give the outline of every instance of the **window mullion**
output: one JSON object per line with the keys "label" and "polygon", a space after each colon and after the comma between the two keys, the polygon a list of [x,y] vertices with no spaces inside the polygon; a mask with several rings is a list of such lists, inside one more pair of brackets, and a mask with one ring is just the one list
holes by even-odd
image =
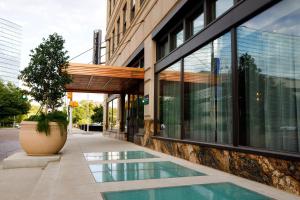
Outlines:
{"label": "window mullion", "polygon": [[181,61],[181,65],[180,82],[180,86],[181,84],[180,91],[180,96],[181,94],[180,103],[180,111],[181,127],[180,125],[181,129],[181,135],[180,133],[181,139],[187,138],[185,136],[184,116],[184,60],[182,57]]}
{"label": "window mullion", "polygon": [[233,146],[238,146],[239,142],[240,128],[239,129],[240,121],[239,98],[239,94],[238,89],[239,91],[238,68],[237,49],[237,37],[236,28],[232,28],[231,31],[231,48],[232,54],[231,52],[232,58],[232,85],[232,111],[233,115],[232,120],[232,132],[233,130],[232,137],[232,142]]}

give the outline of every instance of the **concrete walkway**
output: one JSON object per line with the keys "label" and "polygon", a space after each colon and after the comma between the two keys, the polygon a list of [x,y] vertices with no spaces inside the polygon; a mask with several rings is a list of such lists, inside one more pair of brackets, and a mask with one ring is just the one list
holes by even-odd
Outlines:
{"label": "concrete walkway", "polygon": [[[300,199],[299,197],[268,186],[244,179],[203,166],[191,163],[187,161],[163,154],[126,142],[113,139],[96,134],[82,135],[80,131],[75,131],[75,134],[69,136],[68,140],[63,152],[60,162],[50,162],[45,169],[33,168],[29,168],[5,170],[0,169],[0,199],[7,200],[17,199],[40,200],[102,200],[101,192],[108,191],[116,191],[133,189],[154,188],[160,187],[221,182],[232,182],[238,185],[271,197],[275,199]],[[89,169],[88,164],[95,163],[126,162],[136,162],[136,160],[100,161],[86,161],[84,157],[83,153],[94,152],[121,151],[128,150],[143,150],[160,157],[159,158],[141,159],[138,162],[161,161],[171,161],[199,171],[208,175],[202,176],[162,179],[133,181],[96,183]]]}

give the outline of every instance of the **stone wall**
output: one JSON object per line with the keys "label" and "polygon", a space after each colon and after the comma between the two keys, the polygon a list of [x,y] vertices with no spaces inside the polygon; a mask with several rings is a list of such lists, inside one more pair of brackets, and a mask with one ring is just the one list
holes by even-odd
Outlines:
{"label": "stone wall", "polygon": [[242,177],[249,179],[275,187],[295,194],[300,195],[300,161],[296,162],[279,159],[263,156],[227,150],[223,150],[215,148],[170,141],[155,139],[151,138],[154,131],[153,120],[145,120],[145,132],[144,136],[138,137],[135,138],[135,143],[152,149],[161,152],[187,160],[196,163],[208,166],[220,170]]}

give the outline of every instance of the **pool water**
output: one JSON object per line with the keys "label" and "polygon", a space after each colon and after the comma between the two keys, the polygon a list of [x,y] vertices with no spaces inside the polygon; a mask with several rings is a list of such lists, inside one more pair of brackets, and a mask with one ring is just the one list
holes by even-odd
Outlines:
{"label": "pool water", "polygon": [[129,191],[111,192],[106,192],[102,193],[104,200],[151,200],[213,200],[266,200],[271,198],[265,196],[234,184],[225,182],[226,183],[218,183],[198,185],[193,185],[174,187],[170,187],[153,189],[133,190]]}
{"label": "pool water", "polygon": [[88,153],[84,153],[85,158],[87,161],[100,160],[121,160],[134,159],[138,159],[155,158],[159,158],[156,156],[143,151],[122,151],[120,152],[98,152]]}
{"label": "pool water", "polygon": [[97,164],[93,164],[89,165],[91,171],[94,177],[96,182],[100,183],[104,182],[123,181],[139,180],[152,179],[171,178],[180,177],[201,176],[206,175],[202,173],[182,166],[168,161],[161,162],[149,162],[127,163],[113,163]]}

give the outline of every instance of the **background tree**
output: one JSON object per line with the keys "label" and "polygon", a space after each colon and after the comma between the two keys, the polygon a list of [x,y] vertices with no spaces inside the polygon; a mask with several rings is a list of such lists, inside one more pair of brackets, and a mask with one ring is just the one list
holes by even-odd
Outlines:
{"label": "background tree", "polygon": [[91,117],[94,113],[94,109],[96,105],[95,104],[94,102],[90,101],[89,101],[84,100],[79,102],[79,106],[73,109],[73,114],[72,112],[73,118],[73,123],[82,124],[90,124],[91,122]]}
{"label": "background tree", "polygon": [[40,106],[40,105],[31,104],[31,107],[27,114],[27,119],[29,117],[37,114],[39,110]]}
{"label": "background tree", "polygon": [[94,113],[91,117],[92,121],[96,123],[102,123],[103,121],[103,107],[104,106],[100,105],[96,107],[95,107],[93,111]]}
{"label": "background tree", "polygon": [[11,83],[5,84],[1,81],[0,82],[0,119],[1,121],[6,120],[6,121],[16,116],[16,117],[20,115],[26,114],[29,110],[30,108],[30,104],[28,100],[23,91]]}
{"label": "background tree", "polygon": [[31,51],[30,57],[31,57],[29,65],[22,71],[19,77],[29,89],[27,91],[28,94],[33,97],[36,101],[40,103],[41,107],[44,108],[47,114],[49,107],[53,112],[57,108],[62,105],[62,99],[65,94],[65,85],[71,82],[69,75],[65,72],[68,66],[68,62],[69,56],[67,56],[67,52],[64,48],[65,41],[62,37],[55,33],[51,35],[46,39],[44,37],[42,43],[38,47]]}

